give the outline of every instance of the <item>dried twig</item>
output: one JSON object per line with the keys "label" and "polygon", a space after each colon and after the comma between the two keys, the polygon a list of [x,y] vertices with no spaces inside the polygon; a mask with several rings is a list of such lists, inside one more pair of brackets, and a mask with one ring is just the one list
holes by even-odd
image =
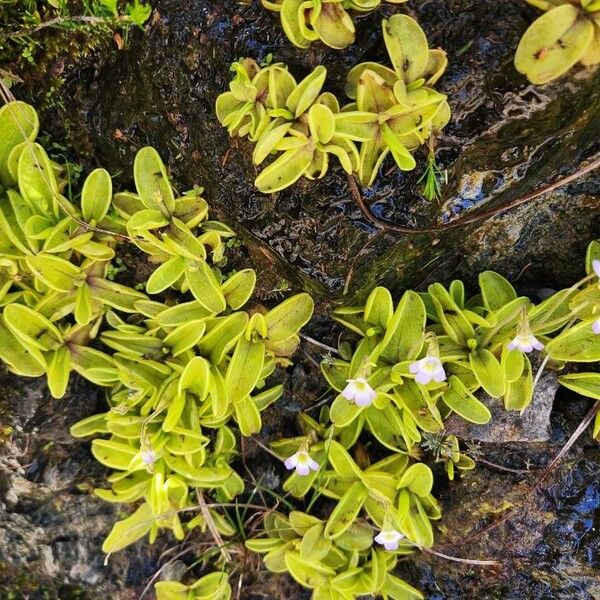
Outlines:
{"label": "dried twig", "polygon": [[260,488],[259,484],[247,464],[245,455],[246,453],[245,441],[245,437],[241,435],[240,439],[241,451],[241,456],[243,465],[246,472],[249,476],[251,481],[258,493],[264,505],[266,505],[266,501]]}
{"label": "dried twig", "polygon": [[436,233],[463,226],[486,219],[536,199],[565,185],[600,167],[600,157],[573,173],[550,184],[537,189],[521,197],[494,208],[460,218],[445,225],[423,228],[413,228],[397,225],[374,215],[366,205],[356,179],[352,174],[348,176],[349,187],[354,200],[364,217],[375,226],[388,231],[411,234]]}
{"label": "dried twig", "polygon": [[335,348],[319,341],[307,335],[300,333],[300,337],[305,340],[311,344],[321,348],[329,352],[334,354],[339,355],[339,351]]}
{"label": "dried twig", "polygon": [[537,481],[536,484],[532,490],[532,492],[538,489],[542,482],[551,474],[558,464],[587,428],[593,420],[600,409],[600,400],[597,400],[588,412],[583,420],[560,451],[546,468]]}
{"label": "dried twig", "polygon": [[501,561],[491,560],[487,560],[469,559],[457,557],[449,555],[433,550],[433,549],[420,546],[417,546],[421,551],[435,556],[441,558],[455,562],[477,566],[485,566],[483,567],[497,566],[501,564]]}
{"label": "dried twig", "polygon": [[231,562],[231,557],[220,534],[218,530],[204,498],[203,492],[198,488],[196,488],[196,494],[198,502],[198,505],[206,523],[222,556],[226,562]]}
{"label": "dried twig", "polygon": [[278,461],[281,462],[282,460],[279,456],[264,444],[258,439],[254,437],[249,438],[266,452],[272,456]]}
{"label": "dried twig", "polygon": [[516,474],[528,474],[536,471],[538,469],[516,469],[504,466],[487,460],[476,456],[476,455],[467,452],[475,461],[493,468],[504,471]]}

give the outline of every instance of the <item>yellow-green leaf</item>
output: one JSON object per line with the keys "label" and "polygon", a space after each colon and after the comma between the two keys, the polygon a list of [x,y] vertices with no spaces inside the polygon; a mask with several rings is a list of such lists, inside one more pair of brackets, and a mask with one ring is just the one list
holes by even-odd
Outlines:
{"label": "yellow-green leaf", "polygon": [[570,3],[565,3],[550,10],[535,21],[526,31],[520,41],[514,60],[516,69],[521,73],[525,74],[530,81],[535,84],[544,84],[562,75],[576,63],[583,58],[593,39],[594,33],[594,26],[591,19],[584,17],[576,6]]}
{"label": "yellow-green leaf", "polygon": [[106,216],[112,200],[112,181],[109,173],[104,169],[95,169],[89,174],[84,183],[81,194],[81,206],[83,217],[88,223],[92,221],[98,223]]}
{"label": "yellow-green leaf", "polygon": [[130,516],[116,523],[102,545],[102,551],[106,553],[110,553],[118,551],[133,543],[147,534],[151,529],[155,519],[149,504],[145,503]]}
{"label": "yellow-green leaf", "polygon": [[470,365],[476,378],[486,392],[493,397],[500,397],[504,394],[505,388],[504,372],[499,362],[493,354],[488,349],[482,349],[471,352],[469,356]]}
{"label": "yellow-green leaf", "polygon": [[364,501],[368,494],[368,490],[362,482],[358,481],[352,484],[340,499],[331,514],[325,527],[324,536],[330,539],[334,539],[341,535],[349,529],[353,523],[361,509]]}
{"label": "yellow-green leaf", "polygon": [[226,308],[226,301],[219,282],[209,265],[204,261],[187,262],[185,272],[186,280],[192,293],[197,301],[207,309],[215,313],[223,312]]}
{"label": "yellow-green leaf", "polygon": [[134,177],[137,191],[146,208],[159,211],[163,214],[167,216],[172,214],[175,203],[173,189],[169,181],[166,169],[157,151],[151,147],[144,147],[137,152],[134,162]]}
{"label": "yellow-green leaf", "polygon": [[421,77],[427,66],[429,57],[429,51],[427,39],[425,34],[417,22],[407,15],[397,14],[382,22],[384,39],[387,50],[395,70],[404,80],[408,84]]}
{"label": "yellow-green leaf", "polygon": [[546,346],[546,351],[553,360],[576,362],[595,362],[600,360],[600,336],[594,333],[591,321],[585,320],[570,328],[565,330],[558,336],[550,341]]}
{"label": "yellow-green leaf", "polygon": [[484,424],[489,422],[491,418],[491,414],[488,408],[471,393],[457,376],[452,375],[449,381],[450,385],[442,397],[446,405],[452,410],[466,420],[478,424]]}
{"label": "yellow-green leaf", "polygon": [[228,366],[225,378],[225,385],[229,401],[235,403],[243,399],[251,393],[259,380],[265,357],[265,350],[263,341],[249,341],[244,337],[240,337]]}

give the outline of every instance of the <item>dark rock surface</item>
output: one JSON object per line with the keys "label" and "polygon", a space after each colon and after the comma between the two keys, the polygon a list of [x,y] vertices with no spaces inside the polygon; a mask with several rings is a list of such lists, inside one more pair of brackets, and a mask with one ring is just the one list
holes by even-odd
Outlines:
{"label": "dark rock surface", "polygon": [[456,415],[451,415],[445,423],[445,429],[447,433],[456,435],[461,439],[492,443],[521,442],[544,442],[548,440],[550,435],[550,417],[555,395],[559,387],[558,376],[552,371],[542,376],[536,386],[531,404],[522,412],[505,410],[502,401],[493,398],[484,393],[479,396],[480,400],[487,406],[492,415],[491,421],[484,425],[478,425],[468,422]]}
{"label": "dark rock surface", "polygon": [[[68,87],[69,121],[80,148],[88,148],[97,162],[130,178],[132,159],[140,145],[155,145],[184,189],[196,184],[205,186],[207,199],[219,215],[239,231],[257,264],[268,265],[276,280],[283,279],[308,289],[326,302],[363,296],[378,282],[398,289],[456,276],[472,279],[475,272],[492,267],[510,278],[558,287],[571,282],[581,271],[581,257],[587,242],[599,232],[599,175],[591,175],[544,197],[486,221],[434,234],[414,235],[383,233],[362,218],[352,199],[345,174],[335,165],[321,182],[305,181],[272,197],[261,195],[251,185],[256,174],[250,158],[251,146],[243,140],[230,138],[214,117],[214,101],[228,86],[231,62],[242,56],[283,61],[298,79],[320,63],[328,68],[327,88],[343,99],[344,78],[350,67],[364,60],[388,61],[381,39],[379,20],[399,9],[391,5],[357,19],[358,41],[343,53],[314,44],[308,51],[294,48],[283,35],[277,16],[261,8],[260,2],[160,0],[147,34],[134,37],[130,50],[109,56],[106,64],[78,72]],[[503,204],[570,173],[600,150],[600,75],[576,68],[564,79],[544,87],[531,86],[513,69],[512,60],[518,39],[537,12],[522,2],[432,0],[401,7],[418,18],[433,45],[446,49],[451,65],[437,87],[448,94],[454,117],[438,143],[438,157],[449,181],[439,202],[427,203],[419,193],[416,183],[425,165],[425,152],[417,155],[418,169],[403,174],[386,162],[373,188],[363,192],[374,214],[411,227],[429,227]]]}
{"label": "dark rock surface", "polygon": [[3,370],[0,376],[0,422],[5,429],[0,449],[0,599],[39,598],[128,598],[130,593],[120,592],[129,586],[145,584],[154,572],[153,551],[140,544],[124,553],[111,557],[106,565],[100,547],[113,522],[119,518],[120,507],[103,502],[90,495],[91,487],[105,478],[105,470],[90,456],[88,443],[76,440],[69,435],[69,426],[86,415],[104,410],[103,393],[77,377],[73,377],[67,395],[61,400],[51,399],[43,380],[27,380],[6,374]]}
{"label": "dark rock surface", "polygon": [[[512,59],[518,39],[537,12],[521,1],[463,0],[425,0],[398,7],[386,5],[372,15],[357,18],[358,42],[342,53],[315,45],[308,51],[295,50],[284,37],[276,17],[254,2],[245,4],[234,0],[155,0],[156,13],[145,33],[133,34],[129,51],[100,55],[97,61],[71,73],[59,103],[44,115],[43,126],[55,138],[88,155],[88,164],[122,172],[120,182],[129,184],[133,155],[145,143],[157,146],[182,190],[201,184],[216,215],[239,231],[251,261],[260,272],[262,299],[274,298],[283,281],[316,294],[322,314],[328,303],[360,299],[377,283],[399,290],[462,277],[472,284],[478,271],[492,267],[513,280],[522,290],[569,285],[582,274],[585,247],[600,231],[599,175],[589,175],[545,197],[485,221],[436,234],[405,235],[382,232],[362,218],[351,197],[345,175],[336,166],[322,182],[304,182],[273,197],[262,196],[251,186],[255,175],[248,144],[229,138],[214,117],[215,97],[227,88],[230,62],[243,55],[263,60],[270,52],[299,78],[319,63],[329,67],[328,88],[341,96],[346,71],[360,60],[385,60],[378,22],[399,9],[418,16],[433,45],[447,49],[451,66],[438,87],[449,95],[454,117],[438,143],[440,166],[448,171],[448,183],[440,202],[426,203],[415,185],[421,173],[399,174],[388,161],[374,188],[363,192],[374,214],[414,228],[441,225],[472,212],[498,206],[572,172],[600,151],[600,75],[577,69],[561,81],[545,87],[530,86],[513,70]],[[484,568],[425,555],[401,562],[400,573],[432,600],[595,600],[599,598],[600,452],[586,433],[540,490],[528,497],[527,490],[583,418],[589,403],[561,398],[553,414],[547,443],[482,444],[479,457],[525,473],[511,473],[482,464],[459,480],[449,483],[437,472],[437,490],[444,510],[436,550],[456,557],[501,561],[498,567]],[[190,541],[178,546],[165,534],[153,548],[142,543],[105,561],[99,546],[122,508],[98,501],[88,491],[106,475],[89,453],[89,444],[69,438],[68,427],[82,417],[104,409],[101,393],[75,378],[66,398],[52,401],[42,383],[4,375],[0,379],[0,598],[75,598],[128,600],[138,597],[156,570],[168,562],[161,552],[190,548]],[[295,413],[320,401],[323,389],[313,362],[321,357],[314,347],[303,345],[283,400],[265,414],[266,437],[293,432]],[[270,576],[257,563],[247,566],[240,599],[296,600],[309,597],[287,578]],[[309,334],[334,343],[330,322],[318,317]],[[514,507],[513,517],[486,533],[481,533]],[[266,481],[278,482],[276,467],[265,465]],[[265,456],[249,446],[248,458]],[[143,280],[144,266],[132,263]]]}

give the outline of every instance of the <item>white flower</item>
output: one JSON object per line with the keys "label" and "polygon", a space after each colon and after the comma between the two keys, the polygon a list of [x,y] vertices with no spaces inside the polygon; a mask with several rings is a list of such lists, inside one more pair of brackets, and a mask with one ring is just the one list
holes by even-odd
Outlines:
{"label": "white flower", "polygon": [[592,262],[592,267],[595,274],[600,278],[600,260],[598,259],[594,259]]}
{"label": "white flower", "polygon": [[377,394],[375,390],[372,388],[364,377],[359,377],[355,379],[347,379],[347,385],[341,393],[343,397],[361,407],[368,406],[372,404]]}
{"label": "white flower", "polygon": [[410,372],[415,375],[416,382],[422,384],[427,384],[432,381],[441,382],[446,380],[446,374],[442,364],[439,358],[432,356],[426,356],[426,357],[410,364],[409,368]]}
{"label": "white flower", "polygon": [[514,339],[508,344],[508,349],[511,350],[517,349],[522,352],[529,353],[534,349],[540,351],[544,349],[544,344],[539,341],[533,334],[529,333],[522,333],[516,335]]}
{"label": "white flower", "polygon": [[406,536],[395,530],[382,530],[379,534],[375,536],[374,541],[384,546],[385,550],[392,551],[398,549],[399,542]]}
{"label": "white flower", "polygon": [[143,463],[147,466],[153,466],[157,459],[157,455],[155,451],[151,449],[146,449],[141,451],[141,458]]}
{"label": "white flower", "polygon": [[285,466],[289,471],[295,468],[297,475],[305,476],[309,474],[310,470],[318,471],[319,465],[316,461],[311,458],[308,452],[300,450],[284,461]]}
{"label": "white flower", "polygon": [[600,318],[599,318],[593,322],[592,327],[593,332],[597,335],[600,335]]}

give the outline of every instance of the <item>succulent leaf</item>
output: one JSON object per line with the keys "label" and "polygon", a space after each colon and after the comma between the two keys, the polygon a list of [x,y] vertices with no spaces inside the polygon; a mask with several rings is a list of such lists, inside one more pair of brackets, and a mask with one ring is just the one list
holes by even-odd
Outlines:
{"label": "succulent leaf", "polygon": [[527,30],[521,39],[515,55],[515,66],[518,71],[526,75],[533,84],[544,84],[560,76],[585,57],[590,45],[595,42],[595,29],[591,20],[583,15],[577,7],[571,4],[562,4],[547,12],[536,20]]}

